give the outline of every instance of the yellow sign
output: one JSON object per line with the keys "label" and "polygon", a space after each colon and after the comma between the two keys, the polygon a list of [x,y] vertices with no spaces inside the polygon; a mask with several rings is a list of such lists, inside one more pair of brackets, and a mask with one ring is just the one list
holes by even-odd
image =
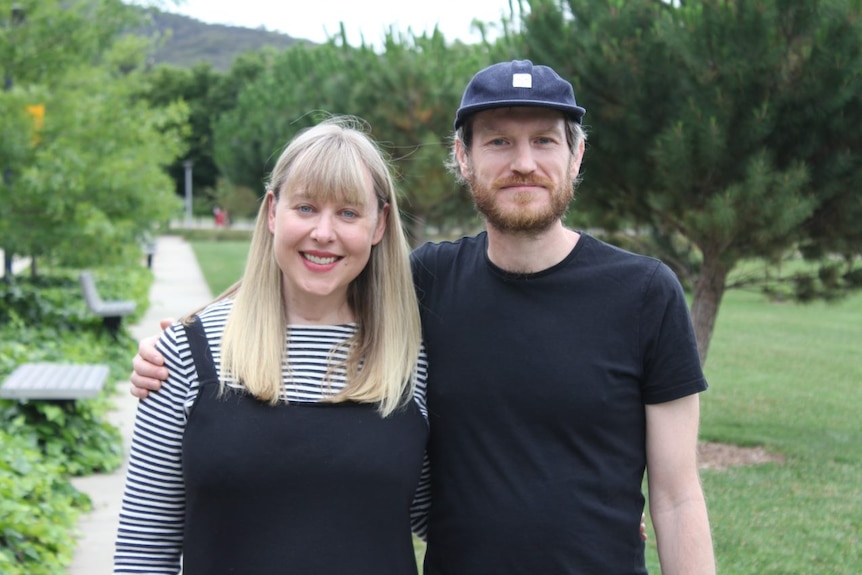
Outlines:
{"label": "yellow sign", "polygon": [[27,111],[33,119],[34,132],[33,141],[34,145],[38,143],[40,139],[38,132],[42,129],[44,124],[45,108],[44,104],[27,105],[26,108]]}

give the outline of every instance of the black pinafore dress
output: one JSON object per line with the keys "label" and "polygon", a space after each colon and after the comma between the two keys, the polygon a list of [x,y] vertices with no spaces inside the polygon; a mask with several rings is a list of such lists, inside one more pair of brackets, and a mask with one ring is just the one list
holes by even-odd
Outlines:
{"label": "black pinafore dress", "polygon": [[199,395],[191,411],[185,431],[182,452],[186,500],[183,563],[183,575],[290,575],[415,575],[417,571],[408,512],[419,478],[429,428],[414,401],[385,419],[378,414],[375,405],[354,403],[268,405],[244,393],[229,389],[220,397],[218,379],[207,340],[198,318],[186,327],[200,380]]}

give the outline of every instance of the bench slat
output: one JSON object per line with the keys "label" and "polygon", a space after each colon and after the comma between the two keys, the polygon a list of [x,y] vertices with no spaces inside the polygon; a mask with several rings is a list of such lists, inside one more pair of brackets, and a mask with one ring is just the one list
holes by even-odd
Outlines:
{"label": "bench slat", "polygon": [[82,291],[85,301],[88,307],[93,314],[103,317],[108,316],[123,316],[128,315],[134,312],[136,307],[136,302],[132,300],[124,300],[106,301],[102,299],[98,292],[92,273],[88,271],[82,271],[79,278]]}
{"label": "bench slat", "polygon": [[0,398],[11,399],[82,399],[93,398],[98,396],[109,373],[108,367],[104,365],[84,364],[37,363],[29,363],[18,366],[0,387]]}

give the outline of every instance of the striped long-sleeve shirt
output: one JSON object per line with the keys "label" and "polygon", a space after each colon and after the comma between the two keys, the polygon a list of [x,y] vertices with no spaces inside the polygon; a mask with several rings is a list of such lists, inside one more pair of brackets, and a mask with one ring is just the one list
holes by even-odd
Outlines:
{"label": "striped long-sleeve shirt", "polygon": [[[170,375],[160,390],[138,404],[115,551],[114,573],[177,574],[180,570],[183,541],[185,502],[181,453],[184,430],[192,407],[199,392],[199,383],[185,330],[176,324],[167,330],[156,345],[164,357]],[[342,344],[356,332],[355,324],[329,326],[288,326],[287,362],[290,367],[283,370],[283,398],[290,403],[318,402],[342,389],[345,383],[343,374],[328,370],[331,361],[342,359],[347,351]],[[220,337],[232,305],[229,299],[210,306],[199,314],[208,337],[216,369],[220,368]],[[410,511],[412,528],[417,535],[424,538],[430,501],[429,462],[426,454],[418,488]],[[426,419],[425,390],[427,362],[423,351],[420,355],[415,373],[415,402]]]}

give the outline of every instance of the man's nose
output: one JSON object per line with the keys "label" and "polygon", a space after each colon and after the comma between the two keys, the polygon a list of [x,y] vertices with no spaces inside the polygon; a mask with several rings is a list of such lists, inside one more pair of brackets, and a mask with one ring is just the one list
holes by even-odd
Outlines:
{"label": "man's nose", "polygon": [[513,151],[513,155],[511,163],[511,167],[512,171],[521,174],[528,174],[533,173],[536,169],[536,164],[533,152],[530,146],[525,144],[516,146]]}

